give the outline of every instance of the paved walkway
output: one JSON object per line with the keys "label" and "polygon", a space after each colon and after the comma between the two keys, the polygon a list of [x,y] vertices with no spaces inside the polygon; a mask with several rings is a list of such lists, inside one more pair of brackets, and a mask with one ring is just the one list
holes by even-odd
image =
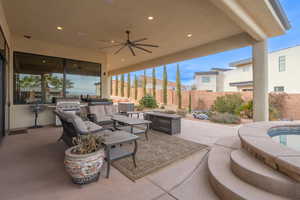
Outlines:
{"label": "paved walkway", "polygon": [[207,122],[190,120],[184,119],[182,119],[181,135],[178,136],[181,137],[185,139],[194,141],[199,143],[204,144],[211,146],[212,145],[219,139],[224,137],[228,137],[237,135],[237,131],[240,126],[225,125]]}
{"label": "paved walkway", "polygon": [[[110,179],[101,178],[98,182],[84,186],[78,186],[71,183],[69,178],[64,169],[63,164],[65,145],[62,143],[57,143],[56,140],[61,134],[61,129],[57,128],[45,128],[41,129],[31,130],[29,134],[7,136],[0,147],[0,157],[1,161],[0,170],[0,178],[1,176],[0,188],[1,200],[32,200],[39,199],[48,200],[52,199],[63,200],[75,200],[90,199],[114,200],[118,199],[127,200],[172,200],[176,199],[180,200],[207,199],[218,199],[208,184],[206,162],[208,150],[201,151],[185,159],[172,164],[152,174],[133,182],[128,179],[117,170],[112,168]],[[204,144],[211,145],[218,139],[224,137],[237,135],[237,127],[233,127],[203,122],[182,119],[182,133],[179,137]]]}

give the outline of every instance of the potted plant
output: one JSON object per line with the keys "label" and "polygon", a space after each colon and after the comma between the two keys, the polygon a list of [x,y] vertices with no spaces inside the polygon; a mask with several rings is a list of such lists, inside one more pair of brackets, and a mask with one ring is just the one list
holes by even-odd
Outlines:
{"label": "potted plant", "polygon": [[102,144],[103,138],[90,134],[82,135],[78,137],[73,139],[73,144],[76,146],[71,147],[65,151],[65,158],[64,162],[65,168],[72,178],[73,183],[78,184],[85,184],[99,180],[98,179],[100,174],[100,170],[103,164],[105,156],[104,151]]}

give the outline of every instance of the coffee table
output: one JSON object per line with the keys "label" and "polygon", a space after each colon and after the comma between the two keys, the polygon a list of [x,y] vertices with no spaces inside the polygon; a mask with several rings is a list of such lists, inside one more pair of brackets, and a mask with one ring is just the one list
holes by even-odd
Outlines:
{"label": "coffee table", "polygon": [[[137,150],[138,145],[137,144],[137,140],[139,137],[125,131],[113,131],[115,132],[111,132],[108,134],[104,134],[102,137],[104,141],[102,143],[104,147],[106,156],[107,166],[107,171],[106,178],[109,178],[111,163],[112,161],[121,159],[130,156],[132,156],[133,161],[135,168],[136,166],[136,162],[135,157]],[[132,143],[133,142],[134,143],[134,147],[133,151],[129,151],[122,148],[122,144],[128,143]]]}
{"label": "coffee table", "polygon": [[[114,122],[114,128],[118,130],[122,130],[128,132],[129,132],[135,135],[140,134],[145,134],[147,140],[148,140],[148,136],[149,124],[152,123],[151,121],[134,118],[127,117],[125,116],[115,115],[111,118]],[[136,127],[138,125],[144,125],[146,126],[145,129],[141,129]],[[117,128],[117,123],[124,124],[124,126],[118,127]]]}

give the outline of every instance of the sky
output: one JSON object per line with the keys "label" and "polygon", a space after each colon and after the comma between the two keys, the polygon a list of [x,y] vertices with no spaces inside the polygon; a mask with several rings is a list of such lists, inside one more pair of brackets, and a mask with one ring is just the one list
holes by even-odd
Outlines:
{"label": "sky", "polygon": [[[195,72],[203,71],[207,71],[214,67],[228,68],[229,63],[243,59],[252,57],[252,47],[244,47],[246,48],[237,49],[224,52],[208,56],[193,59],[171,64],[167,65],[168,77],[169,81],[176,81],[176,65],[179,64],[180,68],[182,84],[189,85],[193,84],[193,77]],[[292,27],[288,32],[284,35],[272,38],[268,40],[268,45],[269,51],[272,51],[294,46],[300,45],[300,0],[280,0],[281,3],[287,15]],[[156,70],[157,78],[162,79],[162,75],[163,67],[157,67]],[[152,76],[152,69],[148,69],[146,72],[148,76]],[[132,77],[135,73],[138,75],[142,75],[144,71],[139,71],[137,72],[132,72]]]}

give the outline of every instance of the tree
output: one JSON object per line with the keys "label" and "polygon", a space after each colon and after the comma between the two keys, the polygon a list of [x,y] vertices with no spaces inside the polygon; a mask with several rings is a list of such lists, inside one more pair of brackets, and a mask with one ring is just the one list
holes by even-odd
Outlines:
{"label": "tree", "polygon": [[135,75],[134,84],[134,88],[135,92],[134,94],[135,96],[134,95],[135,100],[137,100],[138,94],[138,81],[136,73]]}
{"label": "tree", "polygon": [[110,95],[113,95],[113,86],[112,88],[113,84],[113,80],[111,75],[110,77]]}
{"label": "tree", "polygon": [[166,66],[164,66],[163,71],[163,102],[165,106],[167,103],[167,88],[168,84],[167,71]]}
{"label": "tree", "polygon": [[[63,78],[60,78],[56,76],[54,76],[51,74],[47,75],[45,75],[46,87],[48,88],[61,89],[63,88]],[[70,81],[72,80],[66,79],[65,83],[65,87],[68,89],[73,88],[74,86],[74,82]]]}
{"label": "tree", "polygon": [[115,82],[116,80],[115,89],[115,95],[118,96],[118,75],[116,75],[116,79]]}
{"label": "tree", "polygon": [[121,97],[124,97],[124,74],[122,74],[121,77]]}
{"label": "tree", "polygon": [[190,90],[189,95],[189,101],[188,110],[190,114],[192,110],[192,95]]}
{"label": "tree", "polygon": [[177,64],[176,80],[176,92],[178,100],[178,109],[181,109],[182,107],[182,103],[181,88],[181,83],[180,74],[179,65]]}
{"label": "tree", "polygon": [[29,75],[31,76],[26,76],[22,77],[19,81],[19,87],[26,90],[31,90],[36,89],[41,86],[41,80],[40,76],[39,76]]}
{"label": "tree", "polygon": [[152,84],[153,96],[155,100],[156,98],[156,72],[154,67],[152,70]]}
{"label": "tree", "polygon": [[127,76],[127,97],[130,98],[131,86],[131,82],[130,71]]}
{"label": "tree", "polygon": [[146,74],[146,70],[144,70],[144,74],[143,85],[143,95],[144,97],[147,93],[147,87],[146,89],[147,83]]}
{"label": "tree", "polygon": [[[23,77],[19,80],[20,88],[28,90],[33,90],[41,87],[41,81],[42,83],[40,76],[32,75],[28,75],[30,76],[25,76]],[[46,74],[48,75],[44,75],[45,84],[44,87],[49,88],[57,89],[62,89],[64,83],[63,78],[60,78],[51,74]],[[67,89],[73,88],[75,83],[68,79],[66,79],[65,84]]]}

